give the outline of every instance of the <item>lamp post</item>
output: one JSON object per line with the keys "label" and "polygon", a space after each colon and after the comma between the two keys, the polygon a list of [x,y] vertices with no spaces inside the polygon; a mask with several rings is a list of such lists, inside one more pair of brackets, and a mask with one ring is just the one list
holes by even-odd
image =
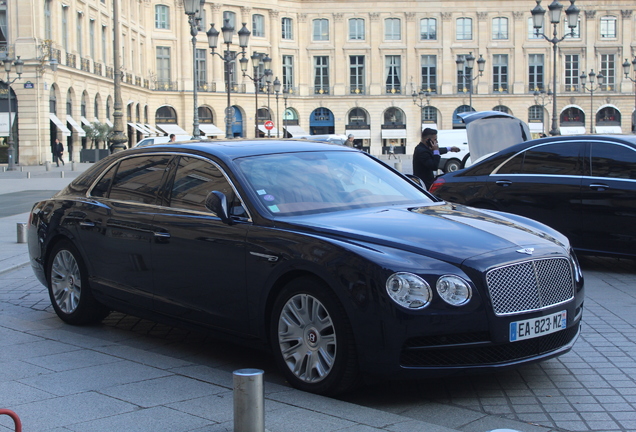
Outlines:
{"label": "lamp post", "polygon": [[122,72],[120,68],[120,38],[119,15],[120,11],[119,0],[113,0],[113,64],[114,78],[113,76],[114,92],[113,119],[113,127],[108,136],[111,152],[113,153],[125,150],[128,139],[125,133],[123,118],[123,105],[121,91]]}
{"label": "lamp post", "polygon": [[[540,90],[535,90],[533,94],[534,95],[535,105],[542,106],[542,124],[543,122],[543,113],[546,106],[550,104],[553,93],[549,89],[546,94],[546,91],[542,89]],[[543,133],[544,128],[541,132]]]}
{"label": "lamp post", "polygon": [[574,29],[578,24],[579,9],[574,4],[576,0],[570,0],[571,4],[566,11],[567,22],[571,32],[559,38],[557,36],[557,27],[560,22],[561,14],[563,7],[557,0],[555,0],[548,6],[550,21],[553,26],[553,35],[552,39],[548,38],[544,33],[538,33],[543,27],[546,10],[540,6],[541,0],[536,0],[537,5],[531,11],[533,21],[533,25],[537,36],[541,36],[553,45],[553,86],[554,90],[553,97],[552,127],[549,133],[554,136],[561,134],[557,127],[557,91],[556,82],[557,70],[556,66],[557,56],[557,45],[569,35],[574,35]]}
{"label": "lamp post", "polygon": [[[282,92],[283,94],[284,105],[283,124],[285,130],[285,134],[288,134],[287,133],[287,111],[288,103],[289,89],[286,87],[284,87]],[[285,139],[285,135],[284,134],[284,137]]]}
{"label": "lamp post", "polygon": [[[265,71],[265,78],[267,90],[267,104],[268,114],[271,120],[270,98],[272,81],[272,78],[273,72],[269,69]],[[267,129],[267,137],[271,139],[271,129]]]}
{"label": "lamp post", "polygon": [[[254,52],[252,56],[251,56],[253,68],[253,76],[246,74],[248,63],[247,57],[243,57],[239,60],[243,76],[253,80],[255,88],[255,137],[258,137],[259,132],[258,123],[258,94],[260,90],[260,83],[262,79],[268,72],[271,73],[270,67],[272,61],[270,57],[266,54]],[[258,70],[262,60],[264,69],[264,73],[259,75]]]}
{"label": "lamp post", "polygon": [[[231,89],[231,74],[230,65],[237,58],[237,53],[232,53],[230,50],[234,28],[229,24],[229,20],[226,19],[221,30],[223,34],[224,42],[227,46],[223,56],[215,51],[218,41],[219,31],[214,28],[212,23],[210,29],[206,32],[212,55],[216,55],[224,61],[225,76],[227,96],[227,106],[225,111],[226,131],[226,139],[232,139],[231,126],[234,116],[233,109],[231,105],[230,93]],[[238,31],[239,41],[242,57],[244,58],[250,34],[250,32],[246,27],[246,23],[242,23],[243,27]]]}
{"label": "lamp post", "polygon": [[[636,84],[636,79],[629,77],[630,70],[629,66],[629,62],[626,58],[625,61],[622,66],[623,66],[623,70],[625,77],[631,81]],[[635,110],[632,116],[632,130],[636,132],[636,85],[635,87]],[[634,58],[631,63],[632,63],[634,70],[636,76],[636,57],[634,57]]]}
{"label": "lamp post", "polygon": [[[23,71],[24,62],[20,60],[20,56],[17,56],[17,59],[12,63],[12,59],[5,59],[3,63],[7,77],[6,82],[7,86],[9,118],[8,121],[9,128],[8,137],[8,165],[7,169],[11,171],[15,170],[15,148],[13,138],[13,129],[11,99],[11,85],[17,80],[21,78]],[[18,76],[12,80],[10,79],[10,75],[12,64],[16,67],[16,72]]]}
{"label": "lamp post", "polygon": [[473,77],[472,74],[474,68],[475,58],[472,54],[472,52],[469,52],[469,55],[464,58],[464,57],[458,55],[456,61],[457,69],[459,73],[463,76],[465,80],[468,84],[469,98],[469,106],[471,111],[473,111],[472,102],[472,82],[476,80],[483,75],[486,61],[481,54],[480,57],[477,61],[479,75]]}
{"label": "lamp post", "polygon": [[190,33],[192,37],[193,69],[193,102],[194,106],[193,121],[193,130],[192,139],[199,139],[200,135],[198,109],[198,86],[197,73],[196,50],[197,35],[201,18],[201,4],[200,0],[184,0],[184,5],[185,13],[188,18],[188,23],[190,27]]}
{"label": "lamp post", "polygon": [[412,97],[414,104],[420,108],[420,115],[421,119],[420,123],[423,123],[423,108],[430,105],[430,100],[431,96],[430,89],[427,89],[426,93],[422,89],[419,93],[414,91],[412,93]]}
{"label": "lamp post", "polygon": [[279,95],[281,88],[281,84],[280,80],[276,77],[273,84],[273,88],[275,93],[276,101],[276,110],[277,108],[276,123],[277,133],[276,137],[279,138],[280,121],[279,110]]}
{"label": "lamp post", "polygon": [[[591,98],[590,121],[590,134],[594,133],[594,122],[593,99],[594,91],[601,89],[604,83],[604,76],[600,72],[597,76],[592,69],[587,76],[583,73],[580,77],[581,85],[582,89],[590,92]],[[590,87],[586,87],[586,78],[590,78],[589,79]],[[596,87],[594,84],[595,77],[598,78],[598,84]]]}

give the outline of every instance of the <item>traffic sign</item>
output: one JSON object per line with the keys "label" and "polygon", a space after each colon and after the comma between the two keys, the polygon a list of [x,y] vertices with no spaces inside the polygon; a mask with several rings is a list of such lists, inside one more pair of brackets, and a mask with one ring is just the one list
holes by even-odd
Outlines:
{"label": "traffic sign", "polygon": [[274,124],[273,121],[269,120],[264,123],[264,125],[265,129],[270,130],[272,130],[274,128]]}

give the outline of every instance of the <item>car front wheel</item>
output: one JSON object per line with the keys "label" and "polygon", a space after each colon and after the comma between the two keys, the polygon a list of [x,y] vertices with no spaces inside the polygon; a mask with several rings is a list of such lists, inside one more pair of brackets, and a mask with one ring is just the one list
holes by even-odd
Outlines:
{"label": "car front wheel", "polygon": [[334,294],[322,283],[312,278],[303,278],[292,281],[281,292],[274,304],[270,328],[270,338],[276,361],[290,384],[301,390],[324,395],[341,393],[354,387],[358,380],[358,369],[356,353],[352,331],[343,308]]}
{"label": "car front wheel", "polygon": [[54,309],[59,318],[68,323],[77,325],[100,322],[108,315],[109,310],[95,300],[91,292],[86,269],[82,259],[76,247],[69,240],[64,240],[56,244],[52,251],[47,270],[49,295]]}
{"label": "car front wheel", "polygon": [[461,169],[461,163],[459,160],[455,159],[450,159],[446,164],[444,169],[445,173],[453,172],[458,170]]}

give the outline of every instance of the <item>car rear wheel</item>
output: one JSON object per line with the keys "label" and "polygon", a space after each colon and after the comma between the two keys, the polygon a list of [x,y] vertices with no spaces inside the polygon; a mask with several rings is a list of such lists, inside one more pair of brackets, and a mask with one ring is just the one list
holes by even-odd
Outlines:
{"label": "car rear wheel", "polygon": [[322,283],[312,278],[302,278],[293,281],[286,286],[275,301],[270,326],[270,339],[275,358],[280,368],[291,385],[301,390],[324,395],[341,393],[354,387],[358,380],[358,369],[356,353],[352,331],[344,310],[335,295]]}
{"label": "car rear wheel", "polygon": [[64,240],[55,245],[52,251],[47,270],[49,295],[54,309],[59,318],[68,323],[78,325],[99,322],[108,315],[109,310],[94,299],[88,281],[86,268],[76,247],[69,240]]}

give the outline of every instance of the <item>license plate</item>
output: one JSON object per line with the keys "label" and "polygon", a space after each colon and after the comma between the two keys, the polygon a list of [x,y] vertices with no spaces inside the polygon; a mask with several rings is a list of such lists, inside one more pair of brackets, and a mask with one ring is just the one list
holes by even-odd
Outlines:
{"label": "license plate", "polygon": [[567,312],[565,310],[551,315],[520,321],[510,323],[510,340],[511,342],[533,338],[560,331],[566,328],[567,322]]}

